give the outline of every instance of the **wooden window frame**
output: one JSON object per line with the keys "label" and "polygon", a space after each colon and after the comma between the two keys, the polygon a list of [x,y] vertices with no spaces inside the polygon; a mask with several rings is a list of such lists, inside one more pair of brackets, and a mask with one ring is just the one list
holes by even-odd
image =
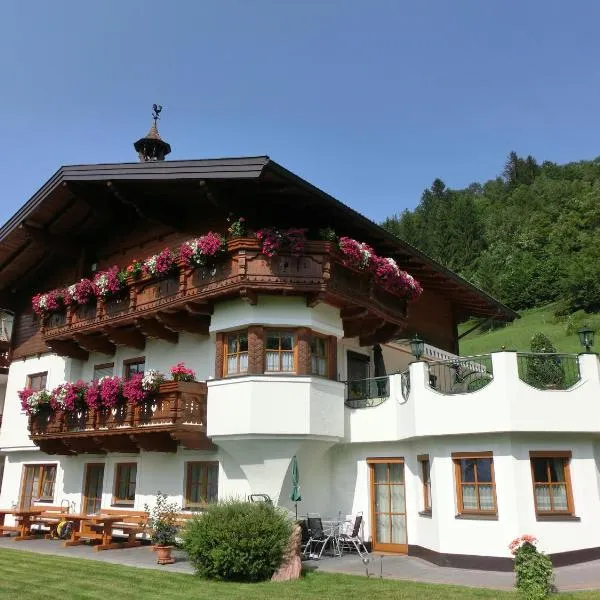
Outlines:
{"label": "wooden window frame", "polygon": [[[135,502],[135,497],[137,493],[137,470],[138,466],[137,462],[120,462],[115,464],[114,471],[113,491],[112,502],[112,506],[134,506]],[[133,500],[124,499],[118,497],[120,476],[122,471],[125,468],[130,469],[135,466],[135,482],[134,487]],[[126,486],[130,485],[129,478]]]}
{"label": "wooden window frame", "polygon": [[[21,499],[26,479],[26,475],[27,469],[36,468],[40,470],[36,493],[32,489],[31,503],[38,502],[52,503],[54,501],[56,481],[58,470],[58,463],[31,463],[23,465],[21,477],[21,486],[19,495]],[[42,493],[44,488],[44,484],[47,483],[45,476],[45,469],[50,467],[54,467],[54,478],[52,481],[52,495],[44,496]]]}
{"label": "wooden window frame", "polygon": [[[331,367],[330,362],[331,354],[330,345],[331,341],[329,336],[317,333],[318,332],[310,331],[310,374],[313,376],[329,378]],[[314,371],[312,363],[313,354],[312,344],[314,339],[318,339],[324,341],[324,356],[317,356],[318,360],[320,358],[325,360],[325,373],[321,374]]]}
{"label": "wooden window frame", "polygon": [[[28,374],[26,380],[26,389],[32,389],[35,391],[46,389],[47,383],[48,371],[41,372]],[[34,388],[32,384],[35,378],[43,378],[43,386]]]}
{"label": "wooden window frame", "polygon": [[114,376],[114,362],[110,362],[108,363],[104,363],[98,364],[93,366],[93,378],[91,379],[96,379],[95,376],[97,370],[112,368],[113,374]]}
{"label": "wooden window frame", "polygon": [[[423,513],[432,513],[431,488],[431,461],[428,454],[424,454],[422,455],[418,455],[417,459],[420,466],[420,472],[422,484],[423,502]],[[427,462],[427,470],[428,478],[425,477],[425,465]]]}
{"label": "wooden window frame", "polygon": [[[298,328],[283,328],[269,328],[264,330],[264,356],[263,360],[264,368],[264,374],[269,375],[294,375],[298,374]],[[279,352],[279,365],[282,366],[282,362],[281,357],[283,353],[291,352],[288,350],[269,350],[267,347],[267,338],[275,333],[278,333],[281,339],[281,334],[290,334],[292,338],[293,370],[289,371],[279,370],[267,370],[267,352]],[[279,346],[281,346],[281,340],[280,338]]]}
{"label": "wooden window frame", "polygon": [[123,378],[128,380],[131,376],[130,368],[131,370],[131,365],[143,363],[144,365],[144,369],[145,371],[146,360],[145,356],[140,356],[132,358],[123,360]]}
{"label": "wooden window frame", "polygon": [[[249,374],[250,348],[250,338],[249,331],[247,328],[233,331],[224,332],[223,347],[223,366],[222,371],[224,377],[233,376],[244,376]],[[238,351],[234,353],[229,354],[229,336],[235,336],[238,338]],[[243,334],[246,335],[248,349],[244,352],[239,352],[239,336]],[[236,360],[237,370],[234,372],[228,372],[228,358],[231,356],[236,356]],[[247,366],[245,371],[240,371],[240,356],[245,353],[247,356]]]}
{"label": "wooden window frame", "polygon": [[[480,452],[456,452],[451,455],[454,464],[455,482],[457,505],[457,511],[458,515],[473,516],[479,515],[488,516],[497,516],[498,510],[496,490],[495,473],[493,457],[493,452],[489,451],[484,451]],[[471,509],[465,509],[463,503],[463,496],[462,491],[463,485],[461,474],[461,467],[460,462],[464,459],[490,459],[490,464],[491,482],[484,482],[483,485],[491,485],[494,508],[493,510]],[[475,481],[465,485],[474,485],[476,491],[478,506],[481,505],[479,494],[479,484],[477,476],[477,468],[475,468]]]}
{"label": "wooden window frame", "polygon": [[[533,498],[536,517],[569,516],[575,516],[573,493],[570,470],[570,466],[572,455],[572,451],[530,451],[529,454],[532,483]],[[535,481],[535,476],[533,462],[534,459],[551,459],[553,458],[559,458],[564,460],[563,466],[564,472],[564,483],[566,486],[567,506],[567,510],[561,510],[539,511],[535,492],[538,482]],[[542,483],[538,483],[541,485],[554,485],[549,481]],[[550,501],[552,507],[552,495],[550,495]]]}
{"label": "wooden window frame", "polygon": [[218,498],[218,479],[219,461],[186,461],[185,464],[184,490],[183,503],[183,508],[186,510],[197,510],[206,508],[209,503],[208,501],[201,503],[196,503],[191,501],[191,487],[192,483],[191,478],[191,470],[194,465],[202,464],[206,466],[206,481],[205,486],[208,497],[208,469],[211,467],[217,467],[217,500]]}

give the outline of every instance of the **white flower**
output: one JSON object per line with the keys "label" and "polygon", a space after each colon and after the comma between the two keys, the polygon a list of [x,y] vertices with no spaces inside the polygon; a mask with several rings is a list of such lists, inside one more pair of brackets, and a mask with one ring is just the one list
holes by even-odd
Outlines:
{"label": "white flower", "polygon": [[165,378],[156,370],[152,370],[145,371],[142,380],[142,388],[146,391],[152,391],[157,389],[160,384]]}

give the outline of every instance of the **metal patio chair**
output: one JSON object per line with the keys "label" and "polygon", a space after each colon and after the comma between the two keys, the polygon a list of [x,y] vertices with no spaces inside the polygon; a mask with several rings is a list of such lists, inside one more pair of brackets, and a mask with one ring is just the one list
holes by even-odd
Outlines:
{"label": "metal patio chair", "polygon": [[303,552],[304,557],[308,554],[310,559],[320,559],[329,542],[333,540],[333,536],[331,532],[325,532],[323,526],[321,517],[307,517],[307,525],[309,536],[309,538]]}
{"label": "metal patio chair", "polygon": [[363,519],[362,511],[356,515],[352,531],[348,533],[339,533],[338,541],[340,552],[345,548],[351,552],[353,547],[362,559],[368,554],[368,551],[364,544],[364,543],[360,536],[360,531]]}

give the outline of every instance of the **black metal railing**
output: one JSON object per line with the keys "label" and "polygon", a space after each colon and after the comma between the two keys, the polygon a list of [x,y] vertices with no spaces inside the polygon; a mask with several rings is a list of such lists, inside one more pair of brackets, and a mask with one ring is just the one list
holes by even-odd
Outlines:
{"label": "black metal railing", "polygon": [[578,355],[572,354],[550,353],[518,353],[517,358],[519,378],[524,382],[537,389],[548,390],[565,390],[576,384],[581,378]]}
{"label": "black metal railing", "polygon": [[454,359],[433,362],[429,363],[429,386],[444,394],[450,394],[471,393],[479,390],[488,385],[493,380],[493,373],[492,360],[490,354],[470,357],[458,357]]}
{"label": "black metal railing", "polygon": [[400,373],[401,392],[403,397],[405,401],[409,401],[408,400],[410,393],[410,370],[407,369],[406,371]]}
{"label": "black metal railing", "polygon": [[378,406],[384,402],[389,396],[389,376],[382,376],[365,379],[345,381],[345,405],[351,408],[366,408]]}

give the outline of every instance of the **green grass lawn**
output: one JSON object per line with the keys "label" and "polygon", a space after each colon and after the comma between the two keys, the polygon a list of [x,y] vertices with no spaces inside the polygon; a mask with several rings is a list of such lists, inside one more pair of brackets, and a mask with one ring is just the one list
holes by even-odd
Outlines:
{"label": "green grass lawn", "polygon": [[[521,311],[521,318],[502,328],[483,333],[472,332],[460,341],[460,353],[464,356],[470,356],[499,350],[503,345],[508,349],[522,351],[530,351],[530,339],[534,333],[541,332],[548,336],[556,348],[558,352],[571,353],[583,352],[576,331],[587,323],[598,332],[598,344],[600,344],[600,314],[586,314],[581,311],[568,317],[557,319],[554,315],[555,305],[548,305],[543,307]],[[459,329],[459,334],[466,330],[471,324],[463,324]],[[598,350],[598,345],[592,350]]]}
{"label": "green grass lawn", "polygon": [[[488,590],[424,584],[337,574],[309,573],[302,580],[286,583],[237,584],[205,581],[195,576],[127,567],[91,560],[58,557],[13,550],[1,549],[0,554],[0,598],[8,600],[190,600],[218,599],[244,600],[329,599],[362,600],[373,598],[380,600],[451,600],[479,598],[516,598],[515,593]],[[559,595],[561,599],[572,598],[580,600],[600,599],[600,591]]]}

